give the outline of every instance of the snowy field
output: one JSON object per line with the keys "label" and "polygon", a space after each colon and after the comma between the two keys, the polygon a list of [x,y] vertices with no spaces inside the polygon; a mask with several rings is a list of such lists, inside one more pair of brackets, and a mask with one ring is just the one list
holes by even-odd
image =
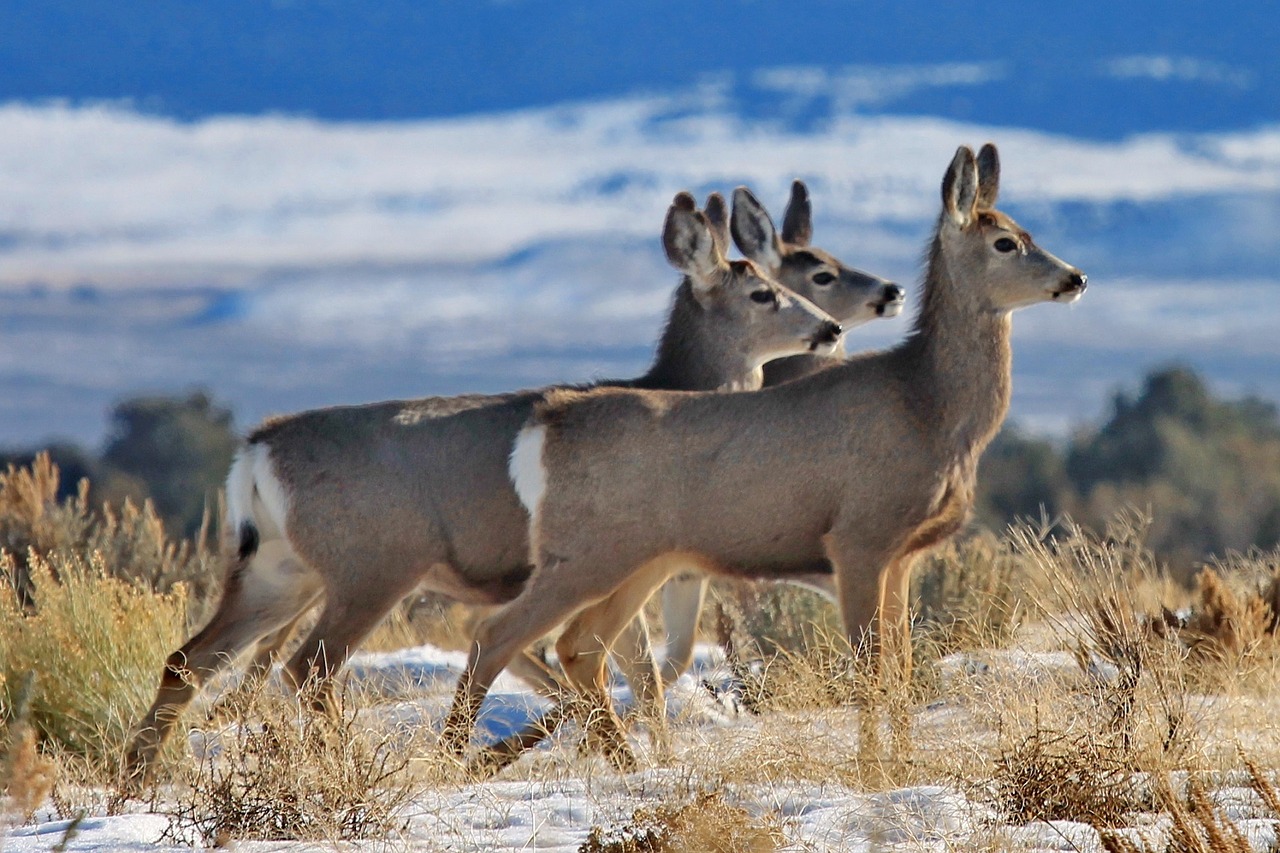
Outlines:
{"label": "snowy field", "polygon": [[[403,812],[404,834],[377,841],[312,844],[296,842],[235,842],[234,849],[249,851],[348,849],[370,850],[509,851],[538,850],[573,853],[585,842],[592,827],[624,825],[638,807],[689,800],[702,791],[723,790],[728,801],[756,815],[775,818],[786,837],[786,851],[957,851],[961,850],[1102,851],[1097,832],[1086,824],[1069,821],[1036,822],[1022,826],[1002,825],[992,808],[954,786],[929,784],[866,793],[836,781],[732,781],[745,761],[757,777],[768,776],[771,763],[812,762],[814,776],[853,761],[857,738],[856,711],[844,709],[755,716],[738,708],[716,648],[700,647],[695,673],[685,675],[670,692],[675,760],[657,767],[643,737],[632,737],[647,768],[623,777],[576,749],[577,731],[571,726],[490,782],[435,785],[418,794]],[[942,660],[938,668],[956,696],[916,709],[912,723],[915,748],[921,752],[964,754],[990,735],[981,722],[992,704],[1002,702],[1003,690],[1054,679],[1115,678],[1115,668],[1096,660],[1084,676],[1070,653],[1014,648],[986,653],[958,653]],[[394,653],[356,655],[352,664],[353,679],[385,697],[362,713],[368,723],[394,732],[439,724],[464,656],[425,646]],[[170,820],[133,802],[122,814],[90,813],[67,838],[67,820],[40,819],[0,837],[0,849],[12,853],[53,850],[90,851],[192,849],[158,844]],[[1254,850],[1272,850],[1277,843],[1277,825],[1239,774],[1223,774],[1212,793],[1213,801],[1247,836]],[[499,679],[482,712],[481,728],[490,738],[512,732],[546,705],[505,674]],[[1167,816],[1134,814],[1122,835],[1161,850],[1171,828]],[[218,731],[192,732],[193,754],[218,750]],[[1199,696],[1196,714],[1216,714],[1218,699]],[[630,696],[618,687],[615,698],[625,706]]]}

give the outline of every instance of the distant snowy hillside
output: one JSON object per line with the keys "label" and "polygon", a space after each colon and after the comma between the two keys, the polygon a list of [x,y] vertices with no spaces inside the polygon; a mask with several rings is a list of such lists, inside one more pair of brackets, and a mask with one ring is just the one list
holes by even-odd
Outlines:
{"label": "distant snowy hillside", "polygon": [[[1078,308],[1038,307],[1018,316],[1014,417],[1052,431],[1097,415],[1109,390],[1157,361],[1187,359],[1227,387],[1280,396],[1280,345],[1275,336],[1280,188],[1280,127],[1210,134],[1142,134],[1114,142],[922,117],[868,115],[851,106],[817,125],[800,128],[743,114],[720,85],[685,92],[440,120],[352,123],[281,117],[222,117],[187,123],[114,108],[7,105],[0,112],[0,312],[6,333],[0,337],[0,444],[30,442],[54,433],[92,441],[101,431],[103,406],[125,394],[205,385],[234,404],[243,421],[307,406],[400,396],[482,390],[641,372],[676,277],[662,259],[657,237],[665,207],[679,188],[702,193],[747,182],[779,216],[791,178],[804,177],[814,193],[817,243],[868,269],[914,284],[917,259],[939,205],[938,182],[957,143],[999,142],[1005,164],[1002,203],[1048,247],[1090,273],[1091,289]],[[852,347],[888,344],[903,334],[908,318],[855,331]]]}

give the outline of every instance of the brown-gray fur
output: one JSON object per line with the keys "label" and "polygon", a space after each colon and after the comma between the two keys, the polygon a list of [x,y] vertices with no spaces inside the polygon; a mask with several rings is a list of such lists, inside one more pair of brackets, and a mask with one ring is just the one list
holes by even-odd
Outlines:
{"label": "brown-gray fur", "polygon": [[543,489],[516,487],[534,497],[531,531],[535,570],[520,596],[480,626],[445,729],[445,745],[460,752],[470,735],[478,705],[492,679],[530,639],[573,616],[556,646],[566,675],[593,706],[595,730],[620,767],[634,763],[604,691],[604,653],[630,617],[677,563],[693,562],[706,571],[776,577],[831,560],[847,633],[855,647],[878,648],[883,673],[909,669],[908,583],[913,557],[955,532],[972,504],[978,457],[1008,412],[1011,382],[1010,311],[1039,301],[1073,301],[1085,290],[1084,274],[1033,245],[1016,223],[992,208],[999,187],[995,146],[987,145],[977,157],[965,146],[957,151],[943,181],[943,211],[931,242],[920,313],[910,337],[893,349],[853,357],[840,366],[757,392],[716,395],[615,390],[559,391],[547,396],[517,442],[541,454]]}
{"label": "brown-gray fur", "polygon": [[[404,595],[421,586],[476,605],[510,601],[517,594],[529,568],[528,517],[513,490],[506,465],[515,436],[545,391],[331,407],[270,420],[249,437],[228,481],[229,502],[234,515],[236,494],[251,493],[237,479],[265,458],[288,506],[283,523],[270,522],[268,482],[253,480],[252,497],[241,499],[241,518],[231,518],[232,535],[261,540],[257,550],[228,561],[228,583],[211,624],[170,657],[156,702],[138,726],[128,761],[131,775],[142,775],[181,710],[195,695],[198,685],[246,649],[258,645],[257,675],[300,616],[323,598],[323,609],[317,626],[286,665],[286,672],[299,687],[313,680],[318,690],[316,703],[325,708],[332,676],[349,654]],[[642,378],[625,383],[637,388],[711,389],[760,386],[761,363],[777,355],[835,346],[841,328],[826,313],[781,287],[750,261],[726,261],[722,221],[712,222],[681,192],[667,212],[663,246],[671,263],[686,274],[675,297],[654,365]],[[712,200],[713,210],[723,211],[723,199]]]}

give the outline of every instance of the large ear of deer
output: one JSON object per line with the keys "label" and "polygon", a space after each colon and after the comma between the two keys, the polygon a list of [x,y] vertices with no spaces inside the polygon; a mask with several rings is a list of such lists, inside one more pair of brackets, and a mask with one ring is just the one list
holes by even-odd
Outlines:
{"label": "large ear of deer", "polygon": [[991,209],[995,207],[999,190],[1000,168],[998,153],[995,144],[987,143],[981,149],[977,157],[977,163],[979,187],[977,199],[977,207],[981,209]]}
{"label": "large ear of deer", "polygon": [[728,208],[724,197],[718,192],[713,192],[708,195],[704,208],[704,213],[707,219],[719,250],[723,256],[727,258],[730,245],[730,234]]}
{"label": "large ear of deer", "polygon": [[782,264],[779,241],[774,224],[763,206],[746,187],[741,186],[734,190],[731,230],[734,241],[745,256],[775,274]]}
{"label": "large ear of deer", "polygon": [[696,210],[696,204],[692,196],[686,192],[680,192],[675,198],[667,213],[663,233],[663,244],[666,255],[672,266],[689,276],[695,296],[701,300],[717,283],[714,274],[726,263],[705,215]]}
{"label": "large ear of deer", "polygon": [[942,195],[944,214],[956,227],[965,228],[972,220],[975,213],[979,183],[977,166],[973,152],[968,146],[961,146],[957,151],[944,178],[942,186]]}
{"label": "large ear of deer", "polygon": [[790,199],[784,217],[781,234],[782,241],[797,246],[808,246],[812,237],[812,217],[810,197],[806,186],[801,180],[794,180],[792,186]]}

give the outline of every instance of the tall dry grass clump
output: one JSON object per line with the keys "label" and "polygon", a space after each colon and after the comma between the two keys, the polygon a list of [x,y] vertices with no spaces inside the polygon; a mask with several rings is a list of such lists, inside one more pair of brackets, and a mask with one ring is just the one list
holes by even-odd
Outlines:
{"label": "tall dry grass clump", "polygon": [[412,798],[414,790],[405,755],[411,751],[392,734],[363,725],[349,696],[343,696],[336,719],[310,712],[293,699],[262,688],[248,697],[233,721],[216,736],[217,749],[209,749],[187,778],[188,785],[169,815],[171,823],[165,837],[173,842],[223,845],[234,840],[283,840],[330,841],[384,838],[403,830],[405,822],[398,813]]}
{"label": "tall dry grass clump", "polygon": [[[180,642],[187,630],[187,597],[183,585],[163,594],[113,576],[100,553],[87,558],[60,552],[48,557],[32,554],[28,561],[29,606],[10,590],[0,598],[0,718],[9,719],[15,715],[17,686],[29,675],[34,675],[27,720],[47,746],[87,760],[110,774],[123,750],[130,725],[146,709],[154,692],[156,674],[169,651]],[[14,570],[12,556],[0,555],[0,572]]]}
{"label": "tall dry grass clump", "polygon": [[0,476],[0,721],[16,720],[17,690],[32,677],[26,720],[42,749],[78,759],[91,778],[113,780],[129,726],[149,704],[163,660],[203,615],[205,598],[191,595],[193,589],[211,593],[214,557],[203,545],[168,541],[161,522],[149,504],[90,510],[87,482],[82,482],[76,496],[57,501],[59,471],[43,453],[28,468],[10,468]]}
{"label": "tall dry grass clump", "polygon": [[782,848],[786,841],[777,819],[772,816],[754,817],[746,809],[727,803],[721,791],[700,794],[689,802],[677,805],[665,804],[637,809],[629,822],[610,828],[593,827],[586,841],[579,848],[579,853],[772,853]]}

